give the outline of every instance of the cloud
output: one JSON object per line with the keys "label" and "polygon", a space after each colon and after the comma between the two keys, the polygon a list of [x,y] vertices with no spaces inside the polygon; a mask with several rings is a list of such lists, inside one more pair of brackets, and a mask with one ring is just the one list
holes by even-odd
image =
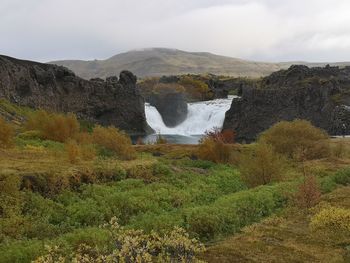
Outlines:
{"label": "cloud", "polygon": [[59,0],[2,0],[0,4],[0,53],[22,58],[44,61],[68,58],[85,59],[106,58],[120,52],[142,47],[169,47],[193,51],[206,51],[224,55],[256,60],[274,61],[297,60],[328,61],[350,60],[350,2],[346,0],[288,0],[284,1],[276,0],[190,0]]}

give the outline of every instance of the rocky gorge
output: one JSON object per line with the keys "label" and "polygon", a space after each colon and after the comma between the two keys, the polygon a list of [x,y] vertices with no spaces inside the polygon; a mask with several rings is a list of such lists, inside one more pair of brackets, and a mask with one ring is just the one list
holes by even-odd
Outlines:
{"label": "rocky gorge", "polygon": [[234,129],[237,134],[237,140],[249,142],[255,140],[259,134],[277,122],[283,120],[304,119],[309,120],[312,124],[325,130],[332,135],[337,135],[350,134],[350,67],[341,68],[328,66],[321,68],[309,68],[306,66],[292,66],[288,69],[275,72],[252,85],[244,87],[241,92],[241,97],[235,98],[232,102],[231,108],[226,113],[223,129]]}
{"label": "rocky gorge", "polygon": [[96,123],[103,125],[113,125],[131,134],[145,134],[152,131],[146,121],[144,109],[144,100],[136,86],[137,77],[129,71],[121,71],[119,78],[115,76],[109,77],[104,80],[98,78],[86,80],[79,77],[65,67],[17,59],[5,56],[0,56],[0,97],[22,106],[27,106],[38,109],[41,108],[48,110],[59,112],[73,112],[81,119]]}

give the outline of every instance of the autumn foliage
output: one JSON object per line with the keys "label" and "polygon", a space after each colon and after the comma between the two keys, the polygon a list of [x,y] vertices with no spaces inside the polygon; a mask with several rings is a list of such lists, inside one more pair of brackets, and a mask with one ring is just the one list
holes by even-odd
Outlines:
{"label": "autumn foliage", "polygon": [[206,137],[211,139],[217,142],[222,142],[226,144],[233,144],[235,141],[235,133],[234,131],[230,129],[226,129],[222,130],[216,127],[209,131],[206,131],[205,136]]}
{"label": "autumn foliage", "polygon": [[282,121],[276,124],[267,130],[260,136],[259,141],[265,143],[272,145],[275,151],[290,158],[296,158],[298,154],[302,150],[306,159],[314,159],[328,156],[330,152],[330,148],[328,142],[328,136],[326,132],[312,125],[309,121],[303,120],[295,120],[290,122],[286,121]]}
{"label": "autumn foliage", "polygon": [[70,113],[66,115],[64,114],[53,113],[49,113],[43,110],[40,110],[32,115],[28,120],[26,127],[27,130],[38,130],[40,133],[43,139],[51,140],[60,142],[64,142],[69,139],[75,138],[80,130],[80,125],[75,115]]}
{"label": "autumn foliage", "polygon": [[98,145],[102,146],[116,153],[120,158],[128,160],[133,159],[136,157],[135,151],[132,147],[131,140],[125,133],[116,128],[111,126],[109,127],[104,127],[98,126],[94,128],[92,135],[93,142]]}
{"label": "autumn foliage", "polygon": [[0,148],[6,148],[12,145],[14,136],[14,128],[2,118],[0,116]]}
{"label": "autumn foliage", "polygon": [[218,163],[225,163],[229,162],[231,154],[231,148],[229,144],[234,143],[235,133],[231,130],[226,130],[222,131],[218,128],[214,128],[213,130],[207,131],[203,139],[201,140],[198,151],[198,156],[200,159],[212,161]]}
{"label": "autumn foliage", "polygon": [[310,208],[314,206],[320,201],[321,193],[318,183],[315,177],[310,175],[309,175],[304,178],[303,182],[299,185],[297,193],[295,195],[295,202],[298,207],[303,208]]}
{"label": "autumn foliage", "polygon": [[246,183],[249,187],[254,187],[280,181],[283,180],[283,176],[286,168],[286,160],[280,155],[274,151],[271,145],[261,143],[255,145],[252,150],[246,153],[241,156],[240,165],[240,169],[242,178]]}

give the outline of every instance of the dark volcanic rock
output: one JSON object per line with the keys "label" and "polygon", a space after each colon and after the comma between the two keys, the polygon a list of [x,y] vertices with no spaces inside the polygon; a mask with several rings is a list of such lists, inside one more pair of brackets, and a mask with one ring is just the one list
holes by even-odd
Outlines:
{"label": "dark volcanic rock", "polygon": [[165,93],[155,94],[153,93],[150,98],[150,104],[155,107],[161,115],[164,122],[166,126],[170,127],[174,127],[181,123],[187,118],[188,108],[185,96],[182,92],[167,92]]}
{"label": "dark volcanic rock", "polygon": [[278,71],[263,79],[257,85],[243,88],[241,98],[237,98],[233,100],[230,110],[226,112],[224,125],[223,129],[235,129],[238,141],[252,141],[262,132],[277,122],[283,120],[305,119],[310,121],[316,126],[325,129],[329,134],[334,135],[350,134],[350,88],[350,68],[339,69],[338,67],[313,68],[309,68],[305,66],[293,66],[286,70]]}
{"label": "dark volcanic rock", "polygon": [[126,131],[131,134],[146,134],[150,129],[146,122],[144,110],[144,101],[136,86],[136,76],[130,72],[124,71],[120,73],[120,78],[114,77],[107,78],[107,82],[101,79],[93,79],[89,81],[76,76],[73,72],[64,67],[53,65],[21,60],[16,59],[4,56],[0,56],[0,97],[5,98],[14,103],[35,108],[42,108],[60,112],[75,112],[79,118],[106,125],[113,125]]}
{"label": "dark volcanic rock", "polygon": [[242,93],[243,88],[251,86],[251,84],[255,82],[257,80],[242,78],[235,78],[219,79],[214,76],[212,77],[214,78],[209,79],[208,84],[209,88],[210,88],[214,95],[214,99],[222,98],[226,98],[230,94],[228,93],[234,94],[240,96]]}

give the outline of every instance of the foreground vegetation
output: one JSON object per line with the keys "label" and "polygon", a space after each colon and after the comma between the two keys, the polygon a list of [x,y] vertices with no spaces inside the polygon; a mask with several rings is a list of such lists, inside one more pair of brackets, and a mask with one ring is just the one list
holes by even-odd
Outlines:
{"label": "foreground vegetation", "polygon": [[[348,260],[347,248],[349,244],[350,204],[345,197],[349,192],[350,174],[349,141],[345,139],[330,140],[326,134],[305,121],[281,122],[264,133],[255,144],[241,145],[234,143],[234,133],[230,131],[210,131],[198,146],[157,144],[153,145],[132,145],[127,135],[113,127],[102,127],[79,122],[74,115],[57,114],[10,107],[13,116],[19,116],[10,120],[0,119],[0,262],[198,262],[202,260],[212,262],[282,262],[291,262],[294,257],[303,261],[315,251],[320,254],[310,257],[310,263],[335,258],[339,263]],[[300,250],[301,243],[304,247],[301,256],[297,257]]]}

